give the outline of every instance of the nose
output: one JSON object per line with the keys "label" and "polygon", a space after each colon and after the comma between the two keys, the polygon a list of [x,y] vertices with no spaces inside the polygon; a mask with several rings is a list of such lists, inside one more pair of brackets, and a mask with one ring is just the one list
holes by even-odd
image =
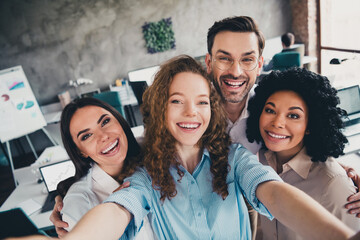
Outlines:
{"label": "nose", "polygon": [[105,140],[109,139],[109,134],[108,136],[107,132],[103,131],[100,131],[96,134],[98,135],[98,140],[102,142],[107,141]]}
{"label": "nose", "polygon": [[228,71],[235,77],[236,77],[240,76],[243,72],[243,69],[242,69],[240,64],[238,60],[234,60],[234,62]]}
{"label": "nose", "polygon": [[194,103],[186,103],[185,106],[185,114],[186,116],[190,116],[191,117],[196,115],[197,111],[196,112],[196,107]]}
{"label": "nose", "polygon": [[286,123],[285,117],[281,115],[276,115],[273,121],[273,126],[277,128],[284,128]]}

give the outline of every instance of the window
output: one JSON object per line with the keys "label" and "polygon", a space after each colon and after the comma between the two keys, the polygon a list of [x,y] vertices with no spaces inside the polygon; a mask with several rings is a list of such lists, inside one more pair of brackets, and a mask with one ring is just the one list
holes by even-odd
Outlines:
{"label": "window", "polygon": [[[321,74],[328,76],[334,87],[341,88],[357,84],[360,84],[360,31],[358,31],[360,24],[360,16],[358,12],[360,8],[360,1],[356,0],[345,0],[341,1],[335,0],[319,0],[320,12],[320,40]],[[332,59],[332,63],[341,63],[339,64],[329,64]]]}

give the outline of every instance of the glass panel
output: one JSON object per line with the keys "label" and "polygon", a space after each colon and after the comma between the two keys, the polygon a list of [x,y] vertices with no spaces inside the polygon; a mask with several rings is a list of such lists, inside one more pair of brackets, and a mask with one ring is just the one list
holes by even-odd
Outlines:
{"label": "glass panel", "polygon": [[[343,88],[349,86],[356,85],[360,85],[360,54],[344,52],[325,50],[321,50],[321,64],[322,74],[328,77],[332,85],[336,88]],[[331,59],[338,59],[341,64],[330,64]],[[332,60],[336,62],[338,60]]]}
{"label": "glass panel", "polygon": [[321,17],[321,45],[324,46],[338,48],[360,50],[360,31],[358,30],[360,25],[360,16],[359,12],[360,8],[360,0],[322,0],[321,3],[320,15]]}

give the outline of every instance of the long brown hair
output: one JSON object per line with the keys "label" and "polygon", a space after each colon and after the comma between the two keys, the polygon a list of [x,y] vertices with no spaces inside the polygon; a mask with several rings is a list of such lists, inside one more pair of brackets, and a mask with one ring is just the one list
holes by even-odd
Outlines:
{"label": "long brown hair", "polygon": [[220,97],[212,86],[211,82],[205,70],[192,58],[185,55],[181,55],[166,62],[161,66],[159,71],[155,76],[154,82],[145,92],[143,96],[143,103],[142,107],[143,119],[145,126],[144,165],[152,179],[153,188],[160,190],[162,202],[166,198],[170,199],[177,194],[175,182],[170,173],[170,167],[175,166],[180,177],[184,175],[179,168],[180,164],[175,159],[177,152],[175,146],[176,140],[167,129],[165,117],[167,109],[167,105],[169,97],[169,89],[175,75],[184,72],[189,72],[198,74],[205,78],[209,86],[210,90],[211,119],[208,127],[198,143],[199,149],[208,149],[211,159],[211,172],[213,176],[213,190],[225,199],[228,194],[226,179],[229,170],[228,161],[228,154],[230,142],[229,136],[226,132],[226,114],[220,102]]}
{"label": "long brown hair", "polygon": [[73,101],[66,106],[62,112],[60,126],[62,141],[65,149],[75,166],[75,176],[67,179],[59,183],[57,187],[57,190],[62,197],[64,197],[71,185],[87,174],[94,161],[89,157],[85,158],[80,152],[78,148],[74,142],[70,133],[70,121],[77,110],[87,106],[95,106],[100,107],[110,112],[118,121],[123,129],[128,141],[128,150],[120,176],[117,180],[120,184],[125,177],[130,175],[134,172],[136,167],[141,164],[140,151],[140,147],[135,138],[131,130],[129,125],[117,110],[103,101],[93,98],[81,98]]}

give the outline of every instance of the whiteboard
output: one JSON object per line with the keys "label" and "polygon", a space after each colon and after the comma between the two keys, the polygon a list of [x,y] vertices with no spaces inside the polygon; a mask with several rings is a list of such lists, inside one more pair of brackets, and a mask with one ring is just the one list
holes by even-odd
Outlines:
{"label": "whiteboard", "polygon": [[46,122],[39,107],[36,99],[32,91],[28,81],[21,66],[11,67],[0,71],[0,142],[6,142],[10,140],[15,139],[38,130],[46,126]]}

